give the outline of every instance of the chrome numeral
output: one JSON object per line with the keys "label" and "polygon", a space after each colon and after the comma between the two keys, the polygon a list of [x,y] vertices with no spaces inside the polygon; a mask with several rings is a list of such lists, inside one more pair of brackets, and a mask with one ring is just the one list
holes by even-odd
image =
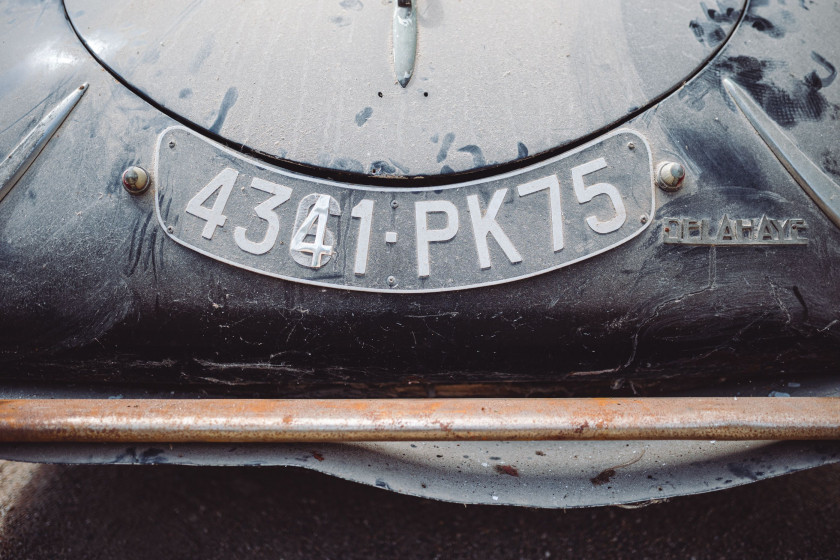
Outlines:
{"label": "chrome numeral", "polygon": [[[298,207],[293,234],[290,245],[290,253],[296,262],[304,266],[317,269],[327,264],[334,253],[335,241],[335,235],[327,226],[329,216],[341,216],[341,211],[339,205],[335,198],[325,194],[310,194],[303,198]],[[310,236],[315,239],[309,241]]]}
{"label": "chrome numeral", "polygon": [[[236,170],[227,167],[215,177],[192,198],[188,201],[185,211],[190,214],[206,221],[202,231],[202,237],[211,240],[217,227],[223,227],[227,219],[223,212],[236,180],[239,174]],[[203,204],[218,191],[219,193],[212,207],[208,208]]]}
{"label": "chrome numeral", "polygon": [[615,186],[607,183],[599,183],[586,187],[582,177],[608,167],[604,158],[598,158],[584,164],[572,168],[572,174],[574,191],[579,203],[583,204],[590,201],[596,196],[603,194],[608,196],[614,209],[615,216],[607,220],[601,220],[593,215],[586,218],[587,223],[591,229],[600,234],[610,233],[619,229],[626,221],[626,210],[619,192]]}
{"label": "chrome numeral", "polygon": [[563,218],[562,212],[559,182],[555,174],[532,181],[518,185],[517,190],[520,198],[543,190],[548,190],[549,198],[549,209],[551,221],[552,241],[553,251],[556,252],[564,249],[564,241]]}
{"label": "chrome numeral", "polygon": [[360,219],[359,229],[354,266],[354,273],[359,276],[365,275],[366,271],[370,247],[370,242],[374,201],[365,199],[355,206],[351,212],[351,217]]}
{"label": "chrome numeral", "polygon": [[265,235],[261,241],[255,242],[248,239],[246,235],[246,228],[237,225],[234,231],[234,238],[237,244],[242,250],[255,255],[261,255],[267,253],[274,245],[280,230],[279,217],[274,210],[279,206],[289,200],[292,192],[291,188],[258,178],[253,178],[250,187],[274,195],[255,207],[254,210],[257,216],[268,223]]}

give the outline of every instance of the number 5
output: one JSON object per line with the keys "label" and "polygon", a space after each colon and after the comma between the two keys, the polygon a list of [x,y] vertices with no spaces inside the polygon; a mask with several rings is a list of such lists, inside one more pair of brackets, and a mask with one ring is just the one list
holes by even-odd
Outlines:
{"label": "number 5", "polygon": [[590,201],[597,195],[604,194],[609,197],[615,212],[615,216],[609,220],[601,221],[595,216],[587,216],[586,221],[590,228],[601,235],[618,230],[626,222],[626,210],[618,190],[613,185],[606,183],[600,183],[585,187],[583,177],[607,167],[604,158],[598,158],[587,163],[572,168],[573,187],[579,203],[583,204]]}

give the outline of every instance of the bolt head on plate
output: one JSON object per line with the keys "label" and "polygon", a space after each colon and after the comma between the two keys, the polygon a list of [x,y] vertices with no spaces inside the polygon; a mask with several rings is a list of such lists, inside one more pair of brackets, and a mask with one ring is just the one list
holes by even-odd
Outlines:
{"label": "bolt head on plate", "polygon": [[671,161],[660,163],[656,170],[656,184],[664,191],[674,191],[679,190],[685,179],[685,168],[682,164]]}
{"label": "bolt head on plate", "polygon": [[685,178],[685,169],[682,164],[674,162],[663,162],[658,166],[656,176],[658,186],[666,191],[676,191],[681,187]]}
{"label": "bolt head on plate", "polygon": [[124,171],[122,175],[122,183],[127,192],[134,195],[138,195],[141,194],[147,190],[150,184],[148,173],[142,168],[138,166],[131,166]]}

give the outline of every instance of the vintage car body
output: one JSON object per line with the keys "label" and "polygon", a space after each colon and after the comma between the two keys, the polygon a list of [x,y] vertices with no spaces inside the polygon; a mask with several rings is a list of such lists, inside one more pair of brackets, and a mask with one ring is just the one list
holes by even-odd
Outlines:
{"label": "vintage car body", "polygon": [[[628,397],[838,397],[840,393],[840,239],[839,10],[832,2],[678,1],[508,3],[356,0],[275,3],[43,1],[8,0],[0,5],[0,155],[0,390],[7,399],[159,399]],[[824,441],[483,441],[220,443],[178,440],[173,434],[156,441],[2,439],[0,456],[21,461],[297,465],[410,494],[473,503],[566,507],[635,502],[718,489],[840,460],[840,403],[821,400]],[[17,420],[7,411],[1,433],[11,434]]]}

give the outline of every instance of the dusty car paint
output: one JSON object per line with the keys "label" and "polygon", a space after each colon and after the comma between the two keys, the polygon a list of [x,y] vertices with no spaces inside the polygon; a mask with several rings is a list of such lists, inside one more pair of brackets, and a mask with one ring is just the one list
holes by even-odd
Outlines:
{"label": "dusty car paint", "polygon": [[[839,229],[767,145],[727,90],[725,80],[737,85],[831,183],[840,181],[839,156],[836,15],[827,5],[769,2],[751,3],[745,11],[693,6],[680,31],[715,58],[657,102],[622,114],[621,125],[648,139],[654,163],[679,161],[687,173],[679,191],[655,190],[655,208],[645,232],[618,248],[563,269],[499,286],[438,294],[357,294],[264,277],[215,261],[173,243],[154,219],[154,188],[136,197],[122,189],[121,174],[132,165],[154,170],[156,140],[168,127],[185,126],[273,167],[347,180],[355,166],[324,160],[290,162],[226,138],[225,123],[241,103],[226,84],[202,123],[184,120],[121,84],[81,44],[58,2],[9,2],[2,8],[8,24],[0,57],[0,152],[5,157],[57,105],[83,83],[89,90],[0,203],[0,369],[6,389],[21,382],[46,398],[62,395],[71,383],[88,396],[106,386],[117,396],[139,387],[212,396],[429,395],[474,389],[472,396],[549,391],[552,396],[679,396],[701,386],[734,398],[747,387],[796,394],[786,386],[814,376],[826,382],[817,396],[837,396]],[[467,455],[515,446],[516,462],[487,461],[459,478],[458,444],[366,444],[358,457],[347,446],[260,448],[258,455],[205,447],[195,454],[154,447],[128,449],[4,446],[4,456],[42,460],[148,462],[164,459],[183,462],[285,464],[303,461],[322,470],[409,493],[466,501],[560,506],[595,505],[712,489],[838,460],[833,444],[791,444],[782,453],[766,452],[760,444],[664,444],[635,463],[618,445],[556,443],[549,449],[501,443],[472,445]],[[803,220],[807,243],[787,246],[675,246],[664,241],[667,218],[721,222],[723,218]],[[484,179],[515,167],[547,160],[569,148],[567,144],[510,145],[505,157],[492,157],[436,126],[439,141],[425,159],[468,175],[439,174],[429,185]],[[550,459],[569,468],[555,473],[550,460],[541,463],[540,485],[519,487],[514,498],[482,491],[482,484],[521,484],[530,471],[519,458],[555,450]],[[392,174],[388,157],[352,176],[374,186],[386,185],[378,174]],[[372,105],[349,112],[352,128],[372,127],[381,114]],[[423,81],[423,22],[419,17],[419,62],[405,95]],[[663,491],[646,477],[655,459],[668,464]],[[424,473],[448,482],[436,488],[419,486]],[[579,485],[571,499],[558,493],[564,479]],[[634,472],[633,484],[607,489],[626,472]],[[596,140],[607,132],[598,128],[576,142]],[[724,389],[724,380],[740,382],[739,390]],[[338,465],[332,465],[330,449],[340,450]],[[465,163],[451,166],[453,154]]]}

